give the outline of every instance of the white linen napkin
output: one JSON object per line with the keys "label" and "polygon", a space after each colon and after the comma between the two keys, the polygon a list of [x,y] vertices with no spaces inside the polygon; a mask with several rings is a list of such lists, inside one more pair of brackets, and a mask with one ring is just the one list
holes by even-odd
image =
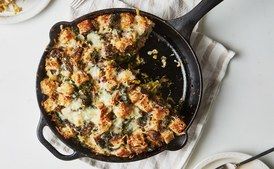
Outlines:
{"label": "white linen napkin", "polygon": [[[221,44],[196,31],[198,26],[197,25],[191,37],[191,44],[196,54],[201,65],[204,89],[203,90],[203,96],[200,108],[197,116],[188,133],[189,135],[189,140],[185,147],[177,151],[165,151],[148,159],[129,163],[109,163],[98,161],[88,158],[82,158],[83,161],[91,165],[99,168],[108,169],[171,169],[169,168],[178,169],[185,168],[186,164],[202,133],[203,128],[207,120],[207,118],[215,99],[218,93],[229,63],[232,58],[235,54],[233,51],[227,49]],[[164,19],[172,19],[184,15],[202,0],[129,0],[125,0],[125,3],[119,0],[85,0],[78,8],[71,8],[72,19],[74,19],[90,12],[102,9],[118,7],[130,7],[131,5],[139,8],[144,11],[152,13]],[[50,141],[53,145],[66,152],[70,152],[68,148],[62,144],[54,134],[49,133]]]}

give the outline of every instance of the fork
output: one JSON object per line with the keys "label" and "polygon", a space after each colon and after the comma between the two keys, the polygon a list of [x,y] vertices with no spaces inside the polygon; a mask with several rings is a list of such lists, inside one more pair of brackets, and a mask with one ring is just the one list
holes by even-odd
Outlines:
{"label": "fork", "polygon": [[72,8],[76,9],[86,0],[72,0],[72,2],[70,4]]}
{"label": "fork", "polygon": [[227,163],[216,168],[214,169],[236,169],[241,166],[252,161],[257,159],[270,153],[274,151],[274,147],[272,148],[267,150],[261,153],[246,160],[236,164],[234,163]]}

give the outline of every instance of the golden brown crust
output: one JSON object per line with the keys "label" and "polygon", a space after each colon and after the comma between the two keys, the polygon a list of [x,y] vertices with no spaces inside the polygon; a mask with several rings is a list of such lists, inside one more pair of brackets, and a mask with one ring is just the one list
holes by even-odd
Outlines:
{"label": "golden brown crust", "polygon": [[63,44],[67,44],[70,40],[74,40],[75,38],[75,34],[72,32],[73,31],[67,28],[64,29],[62,29],[60,33],[59,40],[60,43]]}
{"label": "golden brown crust", "polygon": [[106,31],[107,31],[110,26],[111,20],[111,15],[105,14],[107,15],[102,15],[96,18],[97,23],[98,21],[99,28],[99,32],[102,33]]}
{"label": "golden brown crust", "polygon": [[162,120],[169,114],[169,110],[163,107],[159,106],[157,107],[155,107],[152,112],[152,118],[156,120]]}
{"label": "golden brown crust", "polygon": [[130,157],[132,153],[131,152],[130,150],[124,147],[119,148],[118,150],[114,151],[114,154],[119,157]]}
{"label": "golden brown crust", "polygon": [[129,138],[127,142],[129,145],[131,150],[137,154],[139,154],[145,151],[146,151],[148,145],[147,144],[145,141],[144,135],[143,135],[141,131],[137,131],[133,133]]}
{"label": "golden brown crust", "polygon": [[137,101],[142,100],[140,99],[144,96],[143,95],[140,90],[140,88],[139,88],[129,91],[129,97],[132,103],[136,103]]}
{"label": "golden brown crust", "polygon": [[128,117],[132,110],[131,109],[131,108],[124,103],[122,102],[120,102],[113,110],[114,114],[118,117],[120,118],[124,118]]}
{"label": "golden brown crust", "polygon": [[90,63],[91,61],[92,63],[92,53],[94,52],[94,48],[89,46],[89,47],[84,49],[82,57],[82,61],[86,64]]}
{"label": "golden brown crust", "polygon": [[55,81],[48,78],[47,78],[42,81],[40,83],[42,93],[48,96],[50,96],[55,93],[58,86],[58,82]]}
{"label": "golden brown crust", "polygon": [[120,72],[119,73],[117,79],[120,83],[123,83],[123,85],[128,86],[135,80],[135,76],[133,74],[130,70],[124,70]]}
{"label": "golden brown crust", "polygon": [[48,99],[43,102],[43,105],[46,111],[46,112],[50,112],[54,111],[57,107],[58,105],[55,100],[56,99],[54,99],[50,97]]}
{"label": "golden brown crust", "polygon": [[75,136],[75,133],[71,126],[66,125],[66,126],[59,128],[57,128],[58,132],[62,135],[67,139]]}
{"label": "golden brown crust", "polygon": [[93,27],[92,22],[89,20],[85,20],[77,24],[78,30],[79,28],[79,33],[81,34],[89,32]]}
{"label": "golden brown crust", "polygon": [[69,106],[72,101],[72,97],[64,94],[59,94],[58,97],[58,104],[62,106]]}
{"label": "golden brown crust", "polygon": [[79,86],[85,82],[89,80],[89,76],[84,72],[79,70],[75,72],[74,72],[71,77],[71,78],[75,83],[78,87]]}
{"label": "golden brown crust", "polygon": [[161,132],[161,135],[167,145],[171,140],[175,139],[174,138],[174,135],[172,131],[168,130],[163,130],[165,131]]}
{"label": "golden brown crust", "polygon": [[121,21],[120,25],[122,30],[124,30],[129,29],[132,25],[134,21],[134,16],[128,13],[121,13],[120,15],[121,17]]}
{"label": "golden brown crust", "polygon": [[51,57],[50,57],[46,59],[45,67],[46,71],[55,70],[53,71],[58,71],[58,70],[60,67],[60,65],[57,58]]}
{"label": "golden brown crust", "polygon": [[124,137],[120,136],[115,136],[113,137],[109,140],[109,141],[111,145],[111,146],[113,149],[117,149],[121,147],[124,143]]}
{"label": "golden brown crust", "polygon": [[58,93],[60,93],[66,95],[71,95],[74,91],[74,86],[71,84],[67,82],[65,82],[61,84],[57,89]]}
{"label": "golden brown crust", "polygon": [[178,135],[182,135],[186,127],[186,124],[181,120],[177,117],[175,117],[171,122],[169,126],[170,129]]}
{"label": "golden brown crust", "polygon": [[151,101],[148,97],[147,95],[143,94],[141,98],[141,100],[137,101],[135,104],[138,108],[145,112],[151,112],[153,110],[153,106]]}
{"label": "golden brown crust", "polygon": [[127,38],[123,37],[123,38],[116,39],[112,41],[112,45],[115,47],[116,47],[117,50],[121,52],[125,52],[128,47],[133,45],[133,40],[131,38]]}

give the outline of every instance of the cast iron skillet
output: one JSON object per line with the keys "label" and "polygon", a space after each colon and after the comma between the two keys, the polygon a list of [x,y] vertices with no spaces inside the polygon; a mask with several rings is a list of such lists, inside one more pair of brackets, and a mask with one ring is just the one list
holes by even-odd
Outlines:
{"label": "cast iron skillet", "polygon": [[[50,42],[41,59],[37,73],[36,89],[38,102],[41,112],[41,116],[37,131],[38,138],[43,145],[56,157],[63,160],[71,160],[83,157],[89,157],[98,160],[110,162],[128,162],[135,161],[147,158],[157,154],[165,150],[169,150],[173,151],[181,149],[187,142],[188,137],[187,132],[196,115],[200,104],[202,91],[202,77],[199,64],[195,55],[189,43],[191,32],[196,24],[205,14],[222,1],[223,0],[203,0],[191,11],[182,17],[167,21],[149,13],[143,12],[141,10],[140,14],[147,17],[153,21],[155,25],[151,34],[145,45],[141,50],[141,56],[144,56],[148,50],[157,49],[159,50],[159,54],[167,57],[167,68],[162,68],[159,63],[150,60],[146,60],[148,64],[144,65],[141,70],[154,77],[158,76],[167,75],[174,84],[171,88],[171,94],[174,100],[179,103],[182,103],[182,110],[180,116],[182,116],[187,125],[186,131],[184,135],[177,137],[167,145],[159,148],[150,152],[146,152],[135,156],[132,158],[122,158],[114,156],[98,155],[85,148],[74,141],[69,139],[65,139],[57,131],[54,124],[47,115],[41,103],[45,96],[41,92],[40,83],[46,75],[44,67],[46,57],[55,39],[60,31],[60,25],[71,26],[85,19],[91,19],[103,14],[117,13],[126,12],[135,13],[135,9],[116,8],[97,11],[83,16],[71,22],[60,22],[54,25],[50,31]],[[64,155],[54,148],[45,138],[43,134],[43,130],[45,126],[48,126],[58,138],[74,151],[71,155]],[[176,59],[181,63],[180,67],[175,66],[174,59]],[[179,22],[181,27],[177,26]]]}

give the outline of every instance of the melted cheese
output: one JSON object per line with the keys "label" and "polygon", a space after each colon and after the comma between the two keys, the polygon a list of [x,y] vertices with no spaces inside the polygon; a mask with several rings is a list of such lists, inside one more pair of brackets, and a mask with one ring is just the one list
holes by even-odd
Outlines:
{"label": "melted cheese", "polygon": [[137,15],[135,17],[135,22],[134,29],[139,35],[143,35],[146,31],[148,27],[146,27],[150,24],[146,22],[148,22],[144,17]]}
{"label": "melted cheese", "polygon": [[128,124],[127,128],[129,128],[127,129],[133,132],[139,129],[140,128],[138,124],[137,125],[137,120],[133,120]]}
{"label": "melted cheese", "polygon": [[92,32],[87,35],[87,40],[91,42],[92,42],[92,43],[94,47],[100,49],[98,48],[102,48],[103,44],[103,43],[100,36],[96,33],[94,32]]}
{"label": "melted cheese", "polygon": [[85,40],[85,37],[82,35],[80,34],[76,37],[83,41]]}
{"label": "melted cheese", "polygon": [[72,110],[78,110],[82,105],[82,100],[80,99],[76,99],[78,100],[72,101],[72,102],[67,108],[71,109]]}
{"label": "melted cheese", "polygon": [[142,117],[142,115],[139,108],[135,106],[134,107],[130,115],[130,118],[132,118],[136,119]]}
{"label": "melted cheese", "polygon": [[83,119],[87,122],[92,122],[96,125],[99,125],[100,119],[100,113],[99,109],[91,108],[86,108],[86,109],[82,111]]}
{"label": "melted cheese", "polygon": [[78,100],[74,101],[67,107],[62,109],[60,114],[59,114],[62,120],[67,120],[73,124],[78,127],[84,125],[85,122],[92,122],[97,125],[99,124],[100,118],[100,111],[97,109],[91,108],[79,109],[82,105],[82,103],[79,98]]}
{"label": "melted cheese", "polygon": [[77,48],[78,46],[77,41],[73,39],[69,41],[68,41],[67,45],[72,48]]}
{"label": "melted cheese", "polygon": [[62,120],[67,120],[71,123],[75,125],[77,127],[82,126],[84,123],[83,117],[82,116],[81,111],[74,111],[69,107],[67,107],[63,109],[62,108],[60,116]]}
{"label": "melted cheese", "polygon": [[111,101],[112,101],[112,97],[111,94],[107,92],[107,91],[103,89],[100,94],[100,96],[99,101],[103,102],[106,106],[112,106]]}
{"label": "melted cheese", "polygon": [[89,71],[89,73],[93,79],[98,80],[100,76],[100,68],[97,66],[92,66]]}
{"label": "melted cheese", "polygon": [[114,133],[118,133],[117,134],[122,132],[123,119],[122,118],[118,118],[118,116],[115,120],[113,125],[113,129]]}
{"label": "melted cheese", "polygon": [[135,120],[132,120],[129,124],[128,128],[134,132],[135,131],[139,129],[140,129],[140,127],[137,122],[137,119],[141,117],[142,117],[142,115],[139,108],[135,106],[134,107],[130,115],[130,118],[132,118]]}
{"label": "melted cheese", "polygon": [[114,37],[118,37],[119,35],[117,29],[113,29],[112,32],[111,32]]}
{"label": "melted cheese", "polygon": [[128,86],[130,82],[134,80],[135,78],[135,77],[130,70],[125,70],[121,71],[119,74],[118,72],[117,80],[122,83],[126,86]]}

